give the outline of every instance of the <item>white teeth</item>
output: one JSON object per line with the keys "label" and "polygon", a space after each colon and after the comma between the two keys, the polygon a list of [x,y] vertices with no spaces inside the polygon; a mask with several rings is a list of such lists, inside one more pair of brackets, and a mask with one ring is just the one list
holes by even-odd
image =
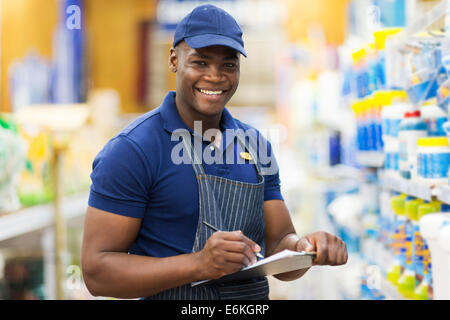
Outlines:
{"label": "white teeth", "polygon": [[198,89],[201,90],[199,91],[205,94],[212,95],[219,95],[223,93],[222,89],[221,91],[210,91],[202,89]]}

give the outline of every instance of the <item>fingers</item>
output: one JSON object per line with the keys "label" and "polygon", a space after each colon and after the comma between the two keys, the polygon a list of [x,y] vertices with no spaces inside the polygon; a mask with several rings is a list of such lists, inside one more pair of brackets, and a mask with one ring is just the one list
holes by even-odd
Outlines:
{"label": "fingers", "polygon": [[250,249],[253,252],[259,252],[261,249],[259,245],[247,237],[241,232],[243,231],[234,231],[232,232],[224,232],[224,235],[225,239],[233,241],[241,241],[245,243]]}
{"label": "fingers", "polygon": [[257,260],[254,251],[260,251],[261,249],[257,244],[248,238],[240,231],[229,232],[217,231],[208,240],[208,245],[211,249],[211,253],[216,257],[215,260],[222,264],[228,263],[228,262],[240,264],[241,268],[247,266],[256,262]]}
{"label": "fingers", "polygon": [[345,242],[342,241],[339,237],[335,237],[336,239],[335,243],[336,261],[335,259],[336,263],[335,265],[342,265],[346,263],[348,258],[348,255]]}
{"label": "fingers", "polygon": [[297,243],[296,251],[303,251],[310,252],[314,251],[314,247],[312,245],[308,240],[307,238],[303,237]]}
{"label": "fingers", "polygon": [[328,257],[329,255],[327,243],[327,236],[328,235],[319,233],[317,237],[313,238],[311,242],[316,248],[316,257],[313,262],[313,264],[320,265],[326,265],[329,259]]}
{"label": "fingers", "polygon": [[259,245],[247,237],[240,231],[235,231],[233,232],[223,232],[223,239],[228,241],[227,245],[227,250],[240,253],[244,253],[247,257],[251,263],[255,263],[257,260],[254,252],[262,251]]}
{"label": "fingers", "polygon": [[251,265],[253,263],[252,261],[248,259],[248,257],[244,254],[233,252],[227,252],[224,257],[226,263],[230,263],[239,264],[240,268]]}
{"label": "fingers", "polygon": [[[313,265],[332,265],[330,266],[342,265],[346,263],[348,258],[348,255],[345,243],[338,237],[325,232],[317,232],[310,235],[304,237],[311,245],[306,251],[316,251],[316,256],[313,261]],[[300,244],[296,247],[303,247],[304,245]]]}
{"label": "fingers", "polygon": [[247,259],[246,265],[255,263],[257,261],[256,257],[254,253],[246,243],[239,241],[231,241],[225,240],[224,246],[224,250],[228,253],[232,253],[237,254],[243,256]]}
{"label": "fingers", "polygon": [[341,260],[339,260],[341,265],[344,264],[346,264],[348,260],[348,254],[345,242],[344,243],[341,239],[342,243],[342,246],[343,248],[339,258]]}

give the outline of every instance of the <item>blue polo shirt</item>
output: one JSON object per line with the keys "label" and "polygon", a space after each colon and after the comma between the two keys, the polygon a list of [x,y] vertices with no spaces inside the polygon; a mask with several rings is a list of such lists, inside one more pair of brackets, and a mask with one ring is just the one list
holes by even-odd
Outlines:
{"label": "blue polo shirt", "polygon": [[[128,252],[135,254],[162,257],[172,256],[191,252],[194,242],[199,212],[199,201],[198,186],[192,164],[188,163],[174,164],[172,151],[182,142],[172,139],[172,133],[178,129],[192,130],[185,125],[178,113],[175,103],[175,92],[171,91],[166,96],[161,106],[137,118],[108,142],[94,159],[91,177],[92,182],[88,204],[93,207],[116,214],[142,219],[142,224],[138,235]],[[233,180],[252,183],[257,183],[257,172],[254,165],[246,160],[244,164],[230,163],[224,159],[223,163],[204,163],[203,166],[206,174],[218,176]],[[263,164],[263,168],[269,169],[264,176],[264,200],[283,199],[280,190],[280,181],[275,159],[271,151],[270,142],[263,140],[266,146],[270,161]],[[236,137],[227,140],[226,130],[247,130],[253,128],[232,117],[226,107],[222,114],[221,123],[223,144],[222,149],[214,149],[214,152],[224,152],[227,148],[234,148],[235,158],[243,150]],[[211,142],[203,140],[202,149],[211,148]]]}

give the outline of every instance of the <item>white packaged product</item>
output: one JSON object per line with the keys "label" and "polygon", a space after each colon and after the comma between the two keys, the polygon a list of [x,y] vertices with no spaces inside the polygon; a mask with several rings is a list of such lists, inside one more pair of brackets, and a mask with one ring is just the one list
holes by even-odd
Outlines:
{"label": "white packaged product", "polygon": [[440,238],[440,231],[445,221],[450,222],[450,213],[436,213],[434,214],[429,214],[421,218],[419,222],[420,226],[420,232],[427,242],[430,250],[432,267],[433,293],[434,299],[438,300],[443,299],[450,299],[449,290],[450,292],[450,276],[449,251],[442,246],[442,242]]}
{"label": "white packaged product", "polygon": [[427,129],[425,121],[421,118],[421,114],[419,110],[413,110],[415,111],[406,112],[403,119],[400,124],[398,136],[399,142],[399,171],[401,176],[407,179],[415,178],[417,171],[417,139],[427,136]]}
{"label": "white packaged product", "polygon": [[446,133],[443,127],[444,123],[447,122],[447,113],[441,108],[435,104],[429,104],[421,107],[421,116],[425,121],[427,125],[428,136],[446,136]]}
{"label": "white packaged product", "polygon": [[386,136],[385,139],[384,144],[385,164],[385,170],[391,174],[391,175],[398,174],[399,152],[399,145],[398,138],[389,136]]}
{"label": "white packaged product", "polygon": [[442,274],[441,278],[442,283],[440,285],[440,295],[443,296],[438,299],[446,299],[446,300],[450,299],[450,216],[444,221],[440,230],[439,237],[439,242],[444,254],[443,260],[445,261],[445,267],[441,268],[441,272],[445,270],[445,274]]}

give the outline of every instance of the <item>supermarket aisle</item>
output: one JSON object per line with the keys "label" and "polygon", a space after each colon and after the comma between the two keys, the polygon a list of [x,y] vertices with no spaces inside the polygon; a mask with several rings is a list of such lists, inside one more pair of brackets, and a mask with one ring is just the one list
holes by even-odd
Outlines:
{"label": "supermarket aisle", "polygon": [[[450,188],[449,183],[450,154],[449,135],[450,70],[449,3],[443,0],[319,0],[315,1],[261,0],[216,0],[217,4],[229,10],[243,29],[247,58],[241,58],[239,89],[226,106],[232,115],[260,130],[272,144],[280,168],[281,190],[298,234],[303,235],[320,230],[338,235],[346,244],[350,259],[344,266],[314,266],[303,278],[286,283],[269,276],[272,300],[364,300],[403,299],[416,300],[449,299]],[[168,91],[176,88],[176,77],[167,67],[167,57],[177,22],[199,2],[192,0],[82,0],[46,1],[1,1],[0,180],[0,299],[109,299],[105,297],[94,298],[86,289],[81,272],[81,245],[93,160],[108,140],[133,120],[158,106]]]}

